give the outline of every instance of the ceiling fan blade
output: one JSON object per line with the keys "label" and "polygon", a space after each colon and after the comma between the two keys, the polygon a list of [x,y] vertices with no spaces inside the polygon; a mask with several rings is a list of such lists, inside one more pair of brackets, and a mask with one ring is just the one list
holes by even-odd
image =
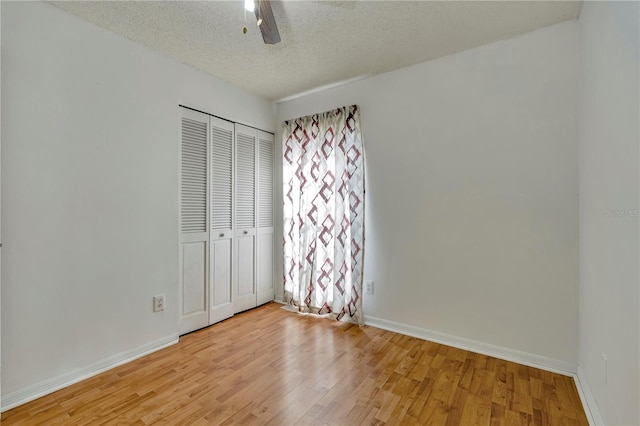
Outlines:
{"label": "ceiling fan blade", "polygon": [[256,19],[262,19],[262,23],[259,27],[265,44],[275,44],[281,41],[281,40],[269,0],[257,0],[257,5],[255,9]]}

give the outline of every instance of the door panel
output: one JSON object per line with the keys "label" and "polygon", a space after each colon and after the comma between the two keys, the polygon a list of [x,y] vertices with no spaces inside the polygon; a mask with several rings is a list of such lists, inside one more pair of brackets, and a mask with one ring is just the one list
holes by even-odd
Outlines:
{"label": "door panel", "polygon": [[216,236],[213,231],[227,231],[232,229],[232,217],[233,213],[232,204],[233,188],[232,184],[233,176],[233,140],[234,128],[233,124],[211,116],[211,153],[210,157],[211,171],[211,224],[212,236]]}
{"label": "door panel", "polygon": [[180,215],[181,221],[181,233],[207,232],[207,149],[208,117],[192,116],[195,114],[190,114],[182,119],[181,160],[180,193],[181,203]]}
{"label": "door panel", "polygon": [[232,300],[232,263],[233,225],[233,161],[234,127],[233,123],[210,116],[211,133],[210,176],[211,197],[210,210],[210,236],[211,246],[210,269],[210,312],[209,319],[210,325],[232,316],[234,312]]}
{"label": "door panel", "polygon": [[234,307],[235,312],[240,312],[256,306],[256,297],[254,281],[254,271],[255,259],[254,254],[255,246],[254,248],[255,235],[237,236],[236,238],[235,263],[236,267],[234,271],[236,281]]}
{"label": "door panel", "polygon": [[255,130],[244,126],[236,125],[236,164],[235,193],[236,197],[235,212],[235,221],[236,229],[250,229],[255,227],[255,179],[256,139]]}
{"label": "door panel", "polygon": [[209,129],[209,117],[205,114],[183,109],[181,125],[180,160],[180,286],[179,298],[180,316],[179,330],[181,334],[189,332],[208,325],[209,318],[208,305],[208,196],[208,168],[207,161]]}
{"label": "door panel", "polygon": [[234,311],[239,312],[257,306],[255,282],[255,240],[256,230],[255,226],[256,210],[256,165],[257,133],[255,129],[243,125],[235,124],[235,183],[234,258]]}
{"label": "door panel", "polygon": [[185,243],[181,245],[182,256],[181,257],[182,270],[181,283],[181,301],[180,332],[185,333],[208,325],[207,301],[206,242],[199,242]]}
{"label": "door panel", "polygon": [[257,296],[257,303],[258,305],[266,303],[273,300],[274,294],[273,269],[274,242],[273,233],[258,234],[258,259]]}
{"label": "door panel", "polygon": [[259,132],[258,167],[258,227],[261,228],[273,228],[274,218],[274,136],[264,132]]}
{"label": "door panel", "polygon": [[232,240],[229,238],[212,241],[211,246],[211,283],[210,324],[217,322],[230,317],[234,314],[231,295],[232,293],[232,284],[231,277],[232,265],[231,261],[232,257]]}
{"label": "door panel", "polygon": [[273,300],[275,294],[274,281],[274,269],[273,265],[274,259],[274,181],[274,135],[260,131],[258,135],[258,197],[257,260],[257,303],[262,304]]}

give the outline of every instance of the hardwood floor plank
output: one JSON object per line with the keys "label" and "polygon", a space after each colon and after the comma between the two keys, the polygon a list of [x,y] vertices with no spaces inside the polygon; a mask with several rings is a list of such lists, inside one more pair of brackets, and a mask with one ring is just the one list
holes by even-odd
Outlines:
{"label": "hardwood floor plank", "polygon": [[1,419],[3,426],[22,425],[63,425],[67,426],[102,425],[303,425],[447,425],[588,425],[574,382],[571,378],[498,359],[374,328],[299,315],[284,310],[277,304],[269,304],[182,337],[177,344],[3,413]]}

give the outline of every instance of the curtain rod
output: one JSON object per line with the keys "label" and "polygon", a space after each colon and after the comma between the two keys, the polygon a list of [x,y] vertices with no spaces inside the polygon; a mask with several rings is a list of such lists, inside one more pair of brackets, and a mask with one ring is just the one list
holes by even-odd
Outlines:
{"label": "curtain rod", "polygon": [[231,123],[238,124],[271,134],[275,136],[275,132],[269,131],[262,129],[240,122],[238,122],[222,117],[188,106],[179,103],[179,107],[183,108],[208,115],[217,118]]}

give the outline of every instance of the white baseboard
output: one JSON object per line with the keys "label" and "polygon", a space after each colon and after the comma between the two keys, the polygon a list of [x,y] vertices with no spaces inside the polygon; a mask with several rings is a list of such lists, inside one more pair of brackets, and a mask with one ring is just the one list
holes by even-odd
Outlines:
{"label": "white baseboard", "polygon": [[482,354],[564,375],[573,377],[587,418],[591,426],[601,426],[605,425],[601,416],[585,375],[582,368],[574,364],[551,358],[506,348],[431,330],[365,315],[365,324],[379,328],[430,341]]}
{"label": "white baseboard", "polygon": [[588,420],[591,426],[601,426],[605,424],[601,416],[584,372],[579,366],[578,371],[574,378],[578,392]]}
{"label": "white baseboard", "polygon": [[572,377],[578,372],[577,365],[560,360],[494,345],[448,334],[396,322],[382,319],[365,315],[364,320],[365,324],[390,331],[458,348],[529,366]]}
{"label": "white baseboard", "polygon": [[172,335],[155,341],[134,349],[120,353],[96,362],[89,365],[41,382],[37,383],[2,396],[0,413],[41,397],[68,386],[96,375],[108,370],[169,346],[178,342],[178,335]]}
{"label": "white baseboard", "polygon": [[285,304],[286,302],[284,300],[282,295],[275,295],[274,299],[274,303],[275,302],[282,304]]}

